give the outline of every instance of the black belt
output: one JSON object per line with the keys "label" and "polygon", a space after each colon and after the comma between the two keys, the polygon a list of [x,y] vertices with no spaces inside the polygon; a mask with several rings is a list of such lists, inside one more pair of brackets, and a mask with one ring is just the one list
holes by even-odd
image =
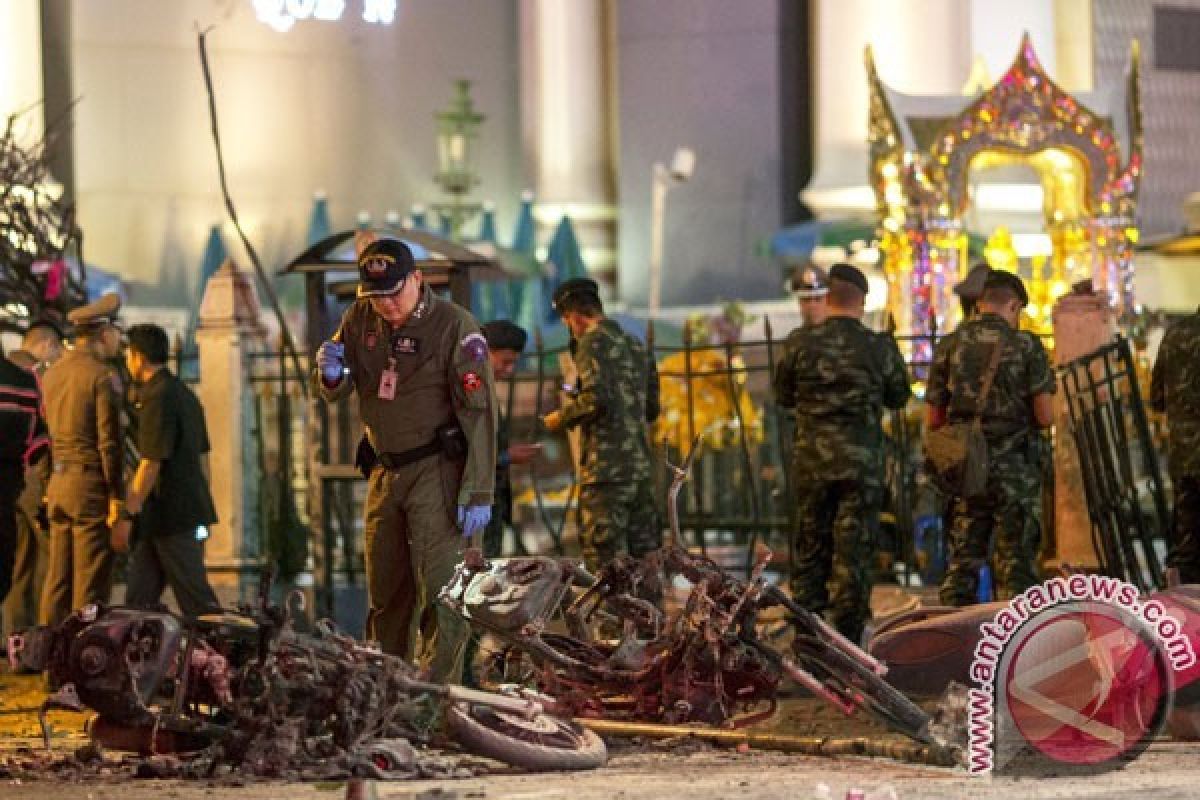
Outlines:
{"label": "black belt", "polygon": [[441,437],[436,437],[425,445],[396,453],[378,453],[378,461],[385,469],[396,470],[425,458],[443,451],[443,443]]}

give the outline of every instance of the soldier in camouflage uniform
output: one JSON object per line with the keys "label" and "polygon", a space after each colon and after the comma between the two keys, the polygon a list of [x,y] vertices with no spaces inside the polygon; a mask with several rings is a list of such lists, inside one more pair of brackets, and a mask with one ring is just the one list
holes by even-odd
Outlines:
{"label": "soldier in camouflage uniform", "polygon": [[574,279],[563,283],[554,294],[553,305],[571,332],[578,379],[573,396],[558,410],[546,415],[543,421],[549,431],[579,427],[581,435],[579,526],[585,564],[593,572],[623,551],[637,558],[662,546],[662,532],[657,517],[647,423],[653,422],[659,414],[659,387],[655,362],[642,343],[622,330],[615,321],[605,318],[596,283],[588,279]]}
{"label": "soldier in camouflage uniform", "polygon": [[1013,273],[994,271],[987,277],[976,317],[964,323],[955,334],[938,344],[926,391],[930,430],[951,422],[968,422],[976,412],[985,374],[996,347],[1003,347],[991,390],[981,414],[982,429],[988,446],[988,493],[976,499],[956,498],[950,546],[950,562],[940,592],[942,603],[961,607],[977,601],[979,568],[987,562],[989,545],[994,537],[997,599],[1010,599],[1036,582],[1036,545],[1031,538],[1031,520],[1040,501],[1041,480],[1038,429],[1052,425],[1055,379],[1040,339],[1017,328],[1020,314],[1029,299],[1022,281]]}
{"label": "soldier in camouflage uniform", "polygon": [[782,408],[795,408],[796,422],[793,462],[795,504],[791,588],[797,603],[816,611],[828,611],[834,626],[852,641],[859,641],[869,615],[874,538],[882,496],[883,464],[883,435],[881,421],[883,408],[903,408],[911,393],[904,362],[892,336],[872,332],[861,323],[868,286],[862,272],[847,264],[835,264],[829,272],[828,317],[821,324],[792,333],[773,382],[776,401]]}
{"label": "soldier in camouflage uniform", "polygon": [[1172,539],[1167,558],[1167,566],[1176,568],[1183,583],[1200,583],[1200,310],[1170,328],[1162,340],[1152,372],[1150,404],[1153,409],[1166,413],[1169,427],[1168,448],[1168,468],[1174,492],[1174,514]]}
{"label": "soldier in camouflage uniform", "polygon": [[[379,239],[362,245],[358,258],[360,277],[357,300],[346,310],[336,335],[318,349],[312,383],[325,400],[337,401],[356,391],[360,413],[376,463],[369,465],[364,530],[369,613],[366,631],[388,653],[411,659],[416,655],[429,659],[432,679],[458,681],[462,671],[462,653],[467,633],[464,623],[436,600],[463,555],[462,540],[483,532],[492,514],[497,416],[487,345],[474,318],[465,309],[437,297],[426,284],[407,245],[395,239]],[[425,653],[415,654],[415,629],[419,627]]]}
{"label": "soldier in camouflage uniform", "polygon": [[[953,524],[954,497],[943,491],[931,474],[929,465],[922,464],[922,471],[918,478],[914,522],[916,539],[919,550],[919,557],[925,558],[930,566],[930,573],[924,573],[923,578],[940,580],[941,576],[933,565],[940,561],[939,555],[944,554],[942,532],[951,529]],[[959,326],[941,338],[942,346],[951,349],[955,347],[952,343],[965,323],[976,316],[978,300],[983,291],[984,284],[991,270],[986,262],[979,262],[974,265],[963,280],[955,285],[952,290],[959,298],[962,316]],[[1030,521],[1033,528],[1041,533],[1036,521]]]}

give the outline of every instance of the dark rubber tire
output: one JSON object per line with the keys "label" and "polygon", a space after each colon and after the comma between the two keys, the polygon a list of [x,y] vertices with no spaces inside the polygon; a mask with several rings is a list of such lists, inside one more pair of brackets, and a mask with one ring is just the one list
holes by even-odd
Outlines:
{"label": "dark rubber tire", "polygon": [[486,706],[457,703],[447,708],[446,717],[448,727],[454,738],[470,752],[533,772],[586,770],[603,766],[607,760],[606,746],[598,735],[572,721],[541,714],[536,722],[547,730],[541,733],[508,724],[503,716]]}

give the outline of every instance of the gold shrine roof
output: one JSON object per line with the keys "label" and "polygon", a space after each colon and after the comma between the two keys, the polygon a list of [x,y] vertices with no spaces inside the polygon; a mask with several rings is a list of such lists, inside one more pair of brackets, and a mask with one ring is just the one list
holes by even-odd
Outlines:
{"label": "gold shrine roof", "polygon": [[990,88],[972,95],[909,95],[887,86],[879,76],[869,45],[865,54],[870,97],[869,143],[871,181],[882,199],[881,167],[885,164],[913,164],[922,174],[919,182],[942,188],[939,199],[958,212],[965,204],[965,179],[972,158],[985,150],[1030,154],[1053,148],[1069,150],[1084,163],[1088,179],[1087,201],[1097,214],[1103,206],[1117,212],[1130,210],[1140,175],[1142,132],[1139,83],[1139,50],[1134,40],[1124,82],[1083,93],[1067,93],[1044,70],[1026,33],[1013,65]]}

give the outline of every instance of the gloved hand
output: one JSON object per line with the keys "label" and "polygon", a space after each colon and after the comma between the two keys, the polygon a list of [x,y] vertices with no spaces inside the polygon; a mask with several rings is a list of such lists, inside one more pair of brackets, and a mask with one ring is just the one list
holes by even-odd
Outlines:
{"label": "gloved hand", "polygon": [[318,349],[316,355],[316,362],[321,372],[323,380],[328,384],[335,384],[339,383],[343,375],[345,348],[344,344],[332,341],[325,341]]}
{"label": "gloved hand", "polygon": [[458,509],[458,523],[464,538],[469,538],[484,531],[490,521],[492,512],[491,506],[479,505],[466,506],[460,505]]}

